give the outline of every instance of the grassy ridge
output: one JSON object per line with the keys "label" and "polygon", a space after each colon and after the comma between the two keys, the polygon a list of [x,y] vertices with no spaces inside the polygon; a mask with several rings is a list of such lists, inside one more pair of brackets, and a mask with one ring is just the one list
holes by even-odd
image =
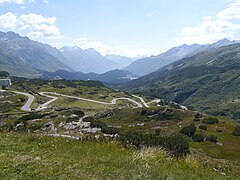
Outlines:
{"label": "grassy ridge", "polygon": [[136,151],[128,149],[123,149],[114,143],[82,142],[61,138],[55,138],[24,134],[12,134],[0,133],[0,176],[6,179],[65,179],[115,179],[165,179],[169,178],[174,179],[224,179],[228,178],[233,179],[237,178],[237,173],[229,167],[218,170],[214,170],[212,165],[207,163],[203,164],[199,159],[190,155],[186,158],[177,160],[169,157],[162,151],[155,149],[144,149],[140,151]]}
{"label": "grassy ridge", "polygon": [[240,88],[240,62],[238,57],[240,44],[236,44],[217,49],[209,52],[201,53],[195,56],[183,59],[161,69],[160,70],[145,76],[139,78],[123,86],[127,89],[131,89],[136,93],[147,95],[151,95],[156,97],[186,105],[188,107],[214,115],[219,116],[225,116],[236,120],[240,120],[240,113],[239,109],[240,105],[240,98],[239,94]]}

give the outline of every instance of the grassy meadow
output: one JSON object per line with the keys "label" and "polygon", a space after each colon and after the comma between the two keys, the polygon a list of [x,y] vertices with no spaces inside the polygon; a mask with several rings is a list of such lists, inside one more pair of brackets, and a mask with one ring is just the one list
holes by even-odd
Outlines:
{"label": "grassy meadow", "polygon": [[[190,154],[190,155],[184,158],[176,159],[171,158],[163,151],[159,149],[144,149],[140,150],[126,149],[122,148],[114,142],[98,142],[92,141],[83,142],[76,140],[72,140],[63,138],[49,137],[30,134],[0,133],[0,176],[4,179],[238,179],[239,173],[233,164],[224,163],[210,158],[206,159],[202,155],[201,158]],[[221,168],[218,166],[221,162]]]}

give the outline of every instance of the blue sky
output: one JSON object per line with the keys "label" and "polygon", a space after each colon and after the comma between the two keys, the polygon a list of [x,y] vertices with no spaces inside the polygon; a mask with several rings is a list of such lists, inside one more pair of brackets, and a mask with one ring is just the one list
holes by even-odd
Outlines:
{"label": "blue sky", "polygon": [[172,47],[187,43],[187,44],[198,43],[202,44],[207,43],[211,43],[224,38],[235,39],[240,39],[239,35],[240,29],[240,0],[137,0],[0,0],[0,31],[7,31],[11,30],[20,34],[45,43],[58,47],[65,46],[78,46],[82,48],[95,48],[102,54],[115,54],[133,57],[140,56],[156,55]]}

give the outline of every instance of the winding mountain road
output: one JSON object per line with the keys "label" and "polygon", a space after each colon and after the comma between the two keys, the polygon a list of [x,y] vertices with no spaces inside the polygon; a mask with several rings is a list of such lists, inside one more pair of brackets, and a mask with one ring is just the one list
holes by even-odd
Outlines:
{"label": "winding mountain road", "polygon": [[[90,102],[106,105],[112,105],[117,104],[115,103],[119,100],[126,100],[131,102],[135,104],[136,104],[136,108],[140,108],[143,107],[142,104],[132,99],[128,98],[123,98],[125,97],[119,98],[114,98],[110,103],[106,102],[104,102],[96,100],[88,99],[75,96],[66,95],[60,94],[53,92],[40,92],[42,93],[38,93],[40,94],[47,97],[53,98],[55,99],[51,99],[54,101],[58,99],[56,99],[57,97],[47,95],[45,94],[49,94],[59,96],[70,98],[81,100],[85,101]],[[44,104],[48,104],[47,105],[51,103],[49,100],[47,103]],[[43,109],[44,107],[43,105],[41,105]]]}
{"label": "winding mountain road", "polygon": [[30,107],[33,102],[35,98],[34,96],[28,93],[15,91],[9,91],[17,94],[23,95],[28,97],[28,100],[27,101],[21,109],[24,111],[32,111],[32,109]]}
{"label": "winding mountain road", "polygon": [[[22,106],[21,110],[26,111],[32,111],[32,109],[30,107],[33,102],[35,98],[34,96],[28,93],[24,92],[12,91],[8,91],[10,92],[21,95],[27,96],[28,98],[27,102]],[[6,90],[0,90],[0,92],[6,92]]]}
{"label": "winding mountain road", "polygon": [[140,100],[145,107],[148,108],[150,107],[145,101],[143,98],[136,95],[131,95],[134,97],[140,99]]}
{"label": "winding mountain road", "polygon": [[[46,109],[48,105],[52,103],[57,100],[58,100],[58,97],[55,96],[58,96],[70,98],[96,103],[106,105],[114,105],[120,100],[125,100],[130,102],[136,105],[134,108],[142,108],[144,104],[145,108],[149,108],[149,104],[154,102],[158,102],[160,100],[155,100],[148,103],[145,102],[143,98],[139,97],[140,96],[133,95],[133,97],[140,99],[141,103],[137,102],[137,101],[130,98],[123,97],[119,98],[115,98],[110,102],[104,102],[96,100],[88,99],[75,96],[66,95],[62,94],[59,94],[55,92],[40,92],[39,94],[46,97],[50,98],[52,99],[48,101],[36,108],[35,111],[40,111]],[[9,92],[11,92],[22,95],[27,96],[28,98],[27,102],[25,103],[21,109],[24,111],[32,111],[32,109],[30,107],[32,104],[35,98],[34,96],[30,94],[25,92],[11,91]]]}
{"label": "winding mountain road", "polygon": [[40,92],[39,94],[46,97],[50,98],[52,99],[43,104],[39,106],[36,110],[36,111],[40,111],[46,108],[47,108],[47,106],[57,100],[58,100],[58,97],[47,95],[43,94],[46,92]]}
{"label": "winding mountain road", "polygon": [[154,103],[158,103],[161,102],[161,99],[155,99],[155,100],[148,102],[147,105]]}

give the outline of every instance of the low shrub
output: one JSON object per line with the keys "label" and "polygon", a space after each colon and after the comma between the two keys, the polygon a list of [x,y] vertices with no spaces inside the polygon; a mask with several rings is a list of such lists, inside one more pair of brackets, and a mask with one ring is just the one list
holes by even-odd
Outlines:
{"label": "low shrub", "polygon": [[165,136],[165,143],[163,144],[163,148],[165,148],[170,151],[171,154],[176,157],[183,156],[184,154],[184,156],[188,154],[190,152],[189,148],[189,144],[185,138],[183,136],[179,135],[175,135],[173,136],[172,136],[166,138]]}
{"label": "low shrub", "polygon": [[236,136],[240,136],[240,125],[236,126],[234,131],[233,131],[232,135]]}
{"label": "low shrub", "polygon": [[66,116],[72,116],[70,115],[74,114],[78,115],[79,118],[83,117],[85,115],[84,111],[83,111],[80,109],[75,107],[70,109],[66,112]]}
{"label": "low shrub", "polygon": [[180,133],[186,135],[190,137],[192,137],[196,131],[196,128],[194,124],[190,124],[190,125],[183,127],[180,131]]}
{"label": "low shrub", "polygon": [[22,121],[26,121],[34,119],[40,119],[48,115],[49,114],[42,114],[32,113],[27,115],[26,115],[19,118],[18,120]]}
{"label": "low shrub", "polygon": [[26,101],[26,99],[22,97],[21,97],[18,99],[22,102]]}
{"label": "low shrub", "polygon": [[93,122],[94,120],[95,119],[91,116],[86,116],[88,117],[84,117],[83,120],[85,122]]}
{"label": "low shrub", "polygon": [[207,131],[205,130],[207,130],[207,126],[205,125],[199,125],[199,129]]}
{"label": "low shrub", "polygon": [[78,109],[75,109],[71,112],[74,114],[78,115],[79,117],[83,117],[85,114],[82,110]]}
{"label": "low shrub", "polygon": [[116,128],[110,127],[109,127],[104,123],[96,120],[92,118],[92,120],[90,117],[88,122],[91,122],[91,126],[90,124],[91,127],[101,128],[101,130],[103,133],[110,134],[119,134],[119,132]]}
{"label": "low shrub", "polygon": [[158,121],[173,120],[181,120],[181,119],[180,115],[176,112],[169,113],[167,112],[162,112],[164,113],[159,113],[154,119]]}
{"label": "low shrub", "polygon": [[195,119],[201,119],[203,117],[201,113],[198,112],[194,115]]}
{"label": "low shrub", "polygon": [[192,136],[192,140],[195,142],[204,142],[205,138],[203,135],[199,134],[195,134]]}
{"label": "low shrub", "polygon": [[44,117],[50,114],[42,114],[32,113],[21,117],[14,122],[15,127],[16,125],[22,123],[24,124],[24,128],[21,128],[25,130],[25,127],[27,127],[27,121],[35,119],[39,119]]}
{"label": "low shrub", "polygon": [[128,132],[124,134],[120,134],[119,141],[123,146],[127,147],[129,146],[138,148],[145,147],[161,147],[165,149],[169,152],[174,156],[176,157],[183,156],[189,153],[189,145],[186,139],[181,135],[175,135],[167,137],[162,137],[158,135],[150,134],[142,134],[134,132]]}
{"label": "low shrub", "polygon": [[209,135],[211,136],[207,137],[207,141],[214,142],[214,143],[218,142],[218,137],[213,135]]}
{"label": "low shrub", "polygon": [[207,118],[203,120],[202,119],[202,123],[207,124],[212,124],[219,123],[219,120],[216,118]]}
{"label": "low shrub", "polygon": [[42,128],[44,126],[41,124],[36,124],[32,126],[30,126],[27,128],[31,131],[29,132],[33,132]]}
{"label": "low shrub", "polygon": [[66,119],[66,123],[68,123],[75,122],[79,120],[79,118],[78,117],[74,118],[76,117],[72,118],[68,118]]}
{"label": "low shrub", "polygon": [[143,109],[141,111],[141,116],[143,116],[147,114],[147,110]]}

